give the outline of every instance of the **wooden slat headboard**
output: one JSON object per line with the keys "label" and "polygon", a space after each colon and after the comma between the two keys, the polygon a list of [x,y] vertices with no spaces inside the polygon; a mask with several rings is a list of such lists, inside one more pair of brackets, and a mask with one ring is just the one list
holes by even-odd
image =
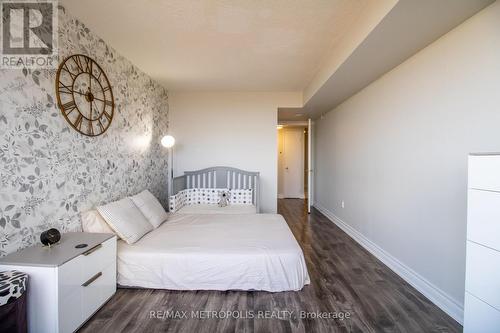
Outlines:
{"label": "wooden slat headboard", "polygon": [[197,188],[218,188],[241,189],[253,189],[253,203],[256,207],[258,213],[260,210],[260,187],[259,172],[252,172],[230,167],[218,166],[195,171],[186,171],[183,176],[175,177],[173,181],[173,195],[184,189]]}

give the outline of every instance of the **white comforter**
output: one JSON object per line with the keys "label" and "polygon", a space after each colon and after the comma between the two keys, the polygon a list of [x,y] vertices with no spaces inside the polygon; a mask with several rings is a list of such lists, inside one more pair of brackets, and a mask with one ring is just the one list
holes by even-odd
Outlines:
{"label": "white comforter", "polygon": [[129,245],[122,241],[118,242],[118,284],[124,286],[179,290],[259,290],[272,291],[299,290],[305,285],[310,283],[307,269],[302,251],[282,216],[275,214],[222,215],[194,215],[174,214],[169,220],[134,244]]}

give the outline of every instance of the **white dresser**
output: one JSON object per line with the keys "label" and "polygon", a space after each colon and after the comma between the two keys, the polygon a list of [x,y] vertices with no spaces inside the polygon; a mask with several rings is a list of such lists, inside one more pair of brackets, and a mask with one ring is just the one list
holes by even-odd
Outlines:
{"label": "white dresser", "polygon": [[[87,233],[76,232],[63,234],[60,243],[50,248],[39,245],[33,246],[12,254],[0,259],[0,270],[18,270],[29,274],[28,289],[28,332],[72,332],[76,330],[102,306],[116,292],[116,236],[109,234]],[[88,244],[83,248],[75,248],[79,244]]]}
{"label": "white dresser", "polygon": [[500,154],[478,154],[469,156],[468,191],[467,242],[464,329],[465,333],[500,333]]}

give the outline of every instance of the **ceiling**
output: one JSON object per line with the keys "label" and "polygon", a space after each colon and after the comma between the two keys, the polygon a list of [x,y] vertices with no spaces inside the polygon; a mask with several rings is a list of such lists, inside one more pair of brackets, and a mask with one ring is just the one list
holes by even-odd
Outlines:
{"label": "ceiling", "polygon": [[112,0],[62,0],[61,2],[71,14],[75,16],[128,59],[171,91],[302,91],[314,76],[327,53],[356,22],[361,17],[363,10],[372,0],[203,0],[197,1],[175,0],[162,1],[154,0],[134,1]]}
{"label": "ceiling", "polygon": [[494,1],[490,0],[196,0],[148,0],[134,1],[112,0],[60,0],[67,10],[137,66],[171,91],[286,91],[302,93],[304,99],[302,108],[279,108],[279,121],[296,121],[317,117],[329,111]]}
{"label": "ceiling", "polygon": [[280,122],[287,121],[285,122],[294,121],[306,121],[310,118],[308,114],[301,108],[288,107],[286,108],[279,108],[279,120]]}
{"label": "ceiling", "polygon": [[[310,98],[305,101],[305,107],[293,110],[297,113],[306,114],[312,118],[317,118],[323,113],[328,112],[384,74],[397,66],[416,53],[448,32],[485,7],[494,2],[494,0],[400,0],[359,45],[354,50],[348,58],[342,63]],[[279,119],[285,116],[288,120],[290,116],[290,109],[279,110]]]}

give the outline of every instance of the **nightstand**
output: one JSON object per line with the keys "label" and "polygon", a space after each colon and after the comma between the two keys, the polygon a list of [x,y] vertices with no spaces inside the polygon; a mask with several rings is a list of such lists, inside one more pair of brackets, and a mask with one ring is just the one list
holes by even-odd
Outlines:
{"label": "nightstand", "polygon": [[[62,235],[60,243],[49,248],[38,245],[27,248],[0,259],[0,271],[9,270],[16,270],[27,273],[29,277],[28,298],[28,332],[72,332],[79,328],[87,320],[116,292],[116,236],[111,234],[72,232]],[[86,244],[85,247],[77,248],[77,244]]]}

